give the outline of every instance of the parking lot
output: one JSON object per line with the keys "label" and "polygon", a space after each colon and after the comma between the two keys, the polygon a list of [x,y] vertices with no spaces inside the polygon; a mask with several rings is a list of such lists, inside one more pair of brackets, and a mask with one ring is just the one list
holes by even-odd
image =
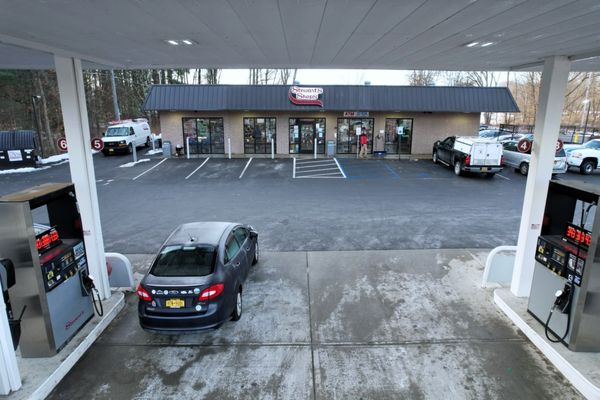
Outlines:
{"label": "parking lot", "polygon": [[[131,156],[104,157],[96,154],[94,160],[103,230],[107,250],[131,254],[143,254],[155,252],[168,233],[181,223],[197,220],[231,220],[249,223],[260,231],[263,249],[269,251],[393,250],[431,248],[491,248],[516,242],[526,178],[507,168],[491,180],[477,176],[456,177],[450,169],[433,163],[429,160],[360,160],[352,158],[339,158],[326,160],[298,159],[227,159],[221,158],[165,159],[158,155],[151,156],[140,154],[139,160],[148,160],[129,167],[121,167],[131,161]],[[67,163],[31,173],[0,175],[0,194],[6,194],[45,182],[70,181]],[[583,180],[595,183],[599,181],[598,173],[584,177],[572,171],[559,178]]]}

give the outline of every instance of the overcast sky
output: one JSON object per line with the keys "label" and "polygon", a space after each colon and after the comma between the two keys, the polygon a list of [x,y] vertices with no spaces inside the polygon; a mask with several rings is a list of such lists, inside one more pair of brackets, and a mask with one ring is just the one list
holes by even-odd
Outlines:
{"label": "overcast sky", "polygon": [[[370,81],[372,85],[408,85],[408,77],[411,71],[397,70],[350,70],[346,69],[342,70],[336,69],[304,69],[298,70],[296,78],[302,85],[319,84],[364,84],[365,81]],[[221,73],[220,83],[225,84],[248,84],[248,69],[224,69]]]}

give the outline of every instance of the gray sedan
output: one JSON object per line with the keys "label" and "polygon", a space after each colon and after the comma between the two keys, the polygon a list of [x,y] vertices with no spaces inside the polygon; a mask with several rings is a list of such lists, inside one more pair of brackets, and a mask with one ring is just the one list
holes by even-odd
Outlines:
{"label": "gray sedan", "polygon": [[168,237],[155,259],[148,273],[142,280],[137,290],[139,300],[138,307],[139,321],[142,328],[150,331],[171,333],[206,329],[217,327],[230,319],[236,321],[240,319],[242,314],[242,292],[251,266],[259,261],[258,234],[250,225],[221,222],[195,222],[181,225]]}
{"label": "gray sedan", "polygon": [[[503,142],[503,153],[504,165],[512,167],[523,175],[527,175],[528,173],[531,154],[531,149],[527,152],[520,152],[517,147],[518,141]],[[561,149],[556,152],[552,174],[565,173],[568,167],[567,165],[565,149]]]}

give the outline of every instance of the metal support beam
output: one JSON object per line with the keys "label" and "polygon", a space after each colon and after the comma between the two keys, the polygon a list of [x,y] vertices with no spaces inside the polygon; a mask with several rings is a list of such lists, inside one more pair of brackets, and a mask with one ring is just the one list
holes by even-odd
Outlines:
{"label": "metal support beam", "polygon": [[94,167],[91,149],[91,144],[81,64],[79,59],[69,58],[56,55],[54,57],[65,132],[68,145],[70,173],[75,187],[79,209],[81,216],[88,262],[90,273],[95,279],[95,284],[102,298],[110,297],[110,292],[102,232],[101,228]]}
{"label": "metal support beam", "polygon": [[511,290],[514,295],[521,297],[529,297],[534,269],[534,258],[537,238],[540,234],[548,188],[552,173],[566,88],[570,69],[570,62],[567,57],[555,56],[545,60],[541,83],[539,98],[539,103],[534,131],[534,139],[525,193],[513,276],[511,284]]}

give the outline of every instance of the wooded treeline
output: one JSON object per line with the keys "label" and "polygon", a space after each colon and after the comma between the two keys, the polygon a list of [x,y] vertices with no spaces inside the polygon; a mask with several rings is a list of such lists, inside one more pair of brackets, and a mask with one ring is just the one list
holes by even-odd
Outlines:
{"label": "wooded treeline", "polygon": [[[57,153],[56,140],[64,134],[55,71],[0,70],[0,130],[27,129],[40,130],[45,157]],[[490,86],[504,86],[508,85],[522,112],[511,114],[500,114],[484,113],[484,120],[488,123],[509,123],[519,125],[534,125],[538,99],[541,74],[537,72],[514,73],[478,71],[462,72],[413,71],[409,75],[409,85]],[[154,132],[159,132],[160,128],[155,114],[142,112],[141,108],[148,89],[152,84],[220,84],[221,69],[155,69],[151,70],[114,70],[115,80],[121,118],[147,117]],[[588,131],[600,126],[600,81],[598,73],[575,72],[570,74],[562,124],[583,128],[587,116]],[[106,128],[106,124],[115,118],[113,106],[110,70],[87,70],[83,73],[91,135],[99,137]],[[297,69],[248,69],[248,84],[291,84],[295,81]]]}

